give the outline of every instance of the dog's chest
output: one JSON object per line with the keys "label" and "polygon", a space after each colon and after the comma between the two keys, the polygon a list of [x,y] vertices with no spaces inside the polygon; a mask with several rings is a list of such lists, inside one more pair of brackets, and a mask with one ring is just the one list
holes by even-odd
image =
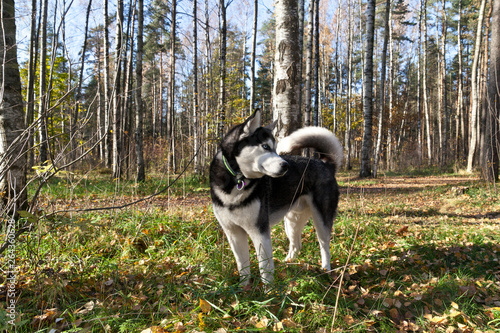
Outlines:
{"label": "dog's chest", "polygon": [[214,205],[213,207],[214,213],[219,222],[225,227],[229,227],[232,225],[237,225],[244,228],[248,226],[249,227],[253,227],[256,223],[260,214],[261,204],[260,200],[256,199],[244,206],[232,208],[226,206]]}

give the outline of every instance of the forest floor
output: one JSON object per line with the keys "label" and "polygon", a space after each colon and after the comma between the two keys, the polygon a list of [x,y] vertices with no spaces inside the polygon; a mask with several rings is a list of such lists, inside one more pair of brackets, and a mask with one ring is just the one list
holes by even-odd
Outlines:
{"label": "forest floor", "polygon": [[[484,184],[477,178],[458,174],[432,175],[384,175],[376,179],[359,179],[353,173],[340,173],[341,199],[331,244],[333,271],[324,273],[320,265],[319,250],[312,225],[305,228],[303,239],[303,249],[296,262],[285,262],[288,245],[283,226],[274,227],[272,234],[276,272],[276,282],[269,291],[259,283],[255,258],[252,253],[254,281],[250,288],[240,288],[234,259],[224,235],[213,215],[207,182],[185,176],[163,194],[122,209],[77,212],[71,210],[123,205],[154,192],[165,184],[165,179],[149,179],[146,184],[136,185],[132,182],[112,183],[100,174],[77,179],[55,179],[43,191],[40,200],[40,215],[60,211],[45,218],[36,217],[35,230],[17,239],[16,332],[226,332],[245,331],[331,332],[498,332],[500,328],[500,204],[497,188]],[[0,286],[0,330],[9,330],[5,277]],[[0,268],[6,269],[6,259],[1,257]]]}

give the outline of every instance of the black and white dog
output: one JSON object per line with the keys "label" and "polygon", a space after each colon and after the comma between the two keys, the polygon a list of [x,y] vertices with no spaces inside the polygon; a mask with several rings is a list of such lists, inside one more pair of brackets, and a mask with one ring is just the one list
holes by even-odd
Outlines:
{"label": "black and white dog", "polygon": [[[320,246],[322,267],[330,271],[330,240],[333,223],[336,216],[339,194],[335,173],[341,165],[343,157],[343,150],[336,136],[326,129],[317,127],[307,127],[296,131],[284,139],[277,145],[272,133],[275,123],[261,128],[260,112],[256,111],[243,123],[232,128],[222,141],[219,149],[210,166],[210,176],[211,194],[214,212],[228,239],[235,257],[241,280],[245,285],[250,282],[250,266],[248,236],[256,248],[261,278],[264,283],[273,283],[274,267],[270,231],[270,228],[285,218],[285,230],[290,242],[289,252],[286,259],[290,260],[294,259],[302,247],[301,242],[302,230],[312,215]],[[313,159],[297,156],[278,156],[307,147],[316,149],[320,159]]]}

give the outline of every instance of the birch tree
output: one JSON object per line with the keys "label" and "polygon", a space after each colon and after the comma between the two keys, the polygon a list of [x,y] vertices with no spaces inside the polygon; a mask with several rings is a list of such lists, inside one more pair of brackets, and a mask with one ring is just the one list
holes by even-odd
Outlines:
{"label": "birch tree", "polygon": [[41,43],[40,48],[40,56],[39,73],[40,77],[39,88],[39,108],[38,112],[39,114],[38,118],[39,122],[39,137],[40,141],[39,156],[41,165],[45,163],[48,159],[47,117],[46,88],[46,73],[47,51],[47,14],[48,0],[42,0],[42,14],[40,26],[41,31],[40,40]]}
{"label": "birch tree", "polygon": [[479,11],[474,49],[474,54],[471,72],[471,109],[470,132],[470,139],[467,163],[467,172],[472,172],[478,137],[477,125],[479,106],[479,94],[478,90],[479,86],[478,73],[478,69],[479,59],[481,51],[482,33],[486,0],[481,0],[481,3]]}
{"label": "birch tree", "polygon": [[104,139],[104,163],[107,168],[111,167],[111,142],[110,128],[111,129],[110,123],[111,119],[110,112],[110,94],[109,63],[109,32],[108,28],[109,24],[108,7],[108,0],[103,0],[103,27],[104,31],[103,38],[103,49],[104,53],[103,57],[104,67],[104,126],[105,130]]}
{"label": "birch tree", "polygon": [[193,92],[193,138],[194,148],[193,150],[195,155],[194,160],[195,173],[199,173],[200,169],[198,153],[199,141],[199,122],[198,124],[199,116],[199,99],[198,76],[198,37],[197,28],[198,24],[197,7],[197,0],[193,0],[193,87],[194,91]]}
{"label": "birch tree", "polygon": [[0,192],[4,193],[1,202],[2,212],[15,215],[18,210],[25,209],[27,205],[26,178],[26,151],[27,137],[24,128],[23,100],[21,90],[21,82],[17,57],[15,10],[14,0],[1,0],[0,21],[0,64],[2,69],[0,87]]}
{"label": "birch tree", "polygon": [[[27,101],[25,119],[25,126],[27,127],[33,124],[34,118],[35,90],[35,78],[37,54],[36,47],[38,34],[36,33],[37,0],[32,0],[30,31],[29,53],[28,66],[28,76],[27,97]],[[30,148],[34,147],[34,135],[29,135],[28,150],[28,167],[34,166],[34,150]]]}
{"label": "birch tree", "polygon": [[382,49],[381,60],[380,89],[379,93],[380,103],[379,101],[378,125],[378,129],[377,140],[374,158],[373,169],[373,177],[377,177],[378,164],[379,160],[379,156],[381,153],[381,147],[383,127],[383,122],[385,103],[385,89],[386,75],[387,53],[389,38],[389,25],[391,24],[389,21],[391,6],[391,0],[387,0],[386,2],[384,34],[383,47]]}
{"label": "birch tree", "polygon": [[225,114],[226,92],[225,80],[226,76],[226,46],[227,30],[226,13],[226,9],[225,0],[219,0],[220,22],[220,55],[219,62],[220,60],[219,95],[219,136],[222,137],[224,133]]}
{"label": "birch tree", "polygon": [[278,0],[275,5],[276,25],[276,44],[274,74],[274,99],[273,97],[274,110],[273,119],[277,120],[276,135],[279,138],[283,138],[301,126],[301,119],[299,101],[300,85],[298,75],[298,69],[301,59],[299,58],[298,13],[298,5],[296,0]]}
{"label": "birch tree", "polygon": [[305,111],[304,116],[304,126],[311,126],[311,117],[312,95],[312,74],[313,48],[314,26],[314,0],[311,0],[309,5],[308,18],[308,36],[306,50],[306,61],[305,72],[306,76],[305,85],[305,103],[304,107]]}
{"label": "birch tree", "polygon": [[138,0],[137,5],[137,19],[138,23],[137,34],[137,43],[136,66],[136,85],[137,87],[135,95],[135,106],[136,110],[135,117],[135,139],[136,161],[136,181],[141,182],[145,180],[145,170],[143,152],[143,102],[142,98],[143,90],[143,45],[144,17],[143,13],[144,11],[144,0]]}
{"label": "birch tree", "polygon": [[253,18],[252,39],[251,52],[250,75],[250,81],[251,79],[250,88],[250,113],[252,113],[254,108],[255,102],[255,66],[256,56],[257,34],[258,12],[258,0],[254,0],[254,13]]}
{"label": "birch tree", "polygon": [[113,113],[112,117],[113,143],[112,153],[113,159],[113,178],[119,178],[121,175],[121,152],[120,139],[121,117],[120,111],[121,103],[121,69],[122,51],[123,47],[122,43],[123,31],[123,0],[117,0],[117,16],[115,42],[115,74],[113,92]]}
{"label": "birch tree", "polygon": [[366,12],[367,17],[366,28],[367,34],[365,55],[366,53],[365,61],[363,89],[363,100],[364,128],[362,145],[361,158],[360,177],[367,177],[371,176],[370,158],[372,147],[372,128],[373,106],[373,60],[374,38],[374,34],[375,10],[376,4],[375,0],[368,0]]}

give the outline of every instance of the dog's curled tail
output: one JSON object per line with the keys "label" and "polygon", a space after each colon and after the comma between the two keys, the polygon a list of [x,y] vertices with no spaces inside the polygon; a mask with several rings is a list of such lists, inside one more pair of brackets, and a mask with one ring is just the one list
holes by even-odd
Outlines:
{"label": "dog's curled tail", "polygon": [[341,167],[343,159],[343,149],[337,137],[327,129],[319,127],[306,127],[295,131],[295,132],[279,141],[277,148],[278,154],[286,154],[299,149],[306,148],[313,148],[320,154],[320,158],[336,165],[337,170]]}

